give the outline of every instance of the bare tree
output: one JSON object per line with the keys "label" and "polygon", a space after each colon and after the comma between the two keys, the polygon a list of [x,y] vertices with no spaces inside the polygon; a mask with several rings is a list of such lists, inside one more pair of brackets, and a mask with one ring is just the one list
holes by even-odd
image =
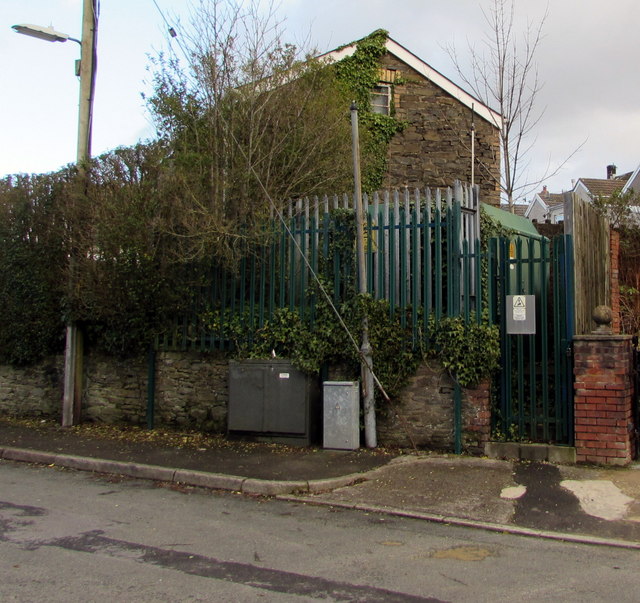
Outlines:
{"label": "bare tree", "polygon": [[539,22],[530,24],[520,35],[514,29],[515,8],[513,0],[493,0],[491,7],[483,13],[488,28],[481,49],[469,43],[470,75],[454,46],[450,45],[445,48],[461,78],[479,100],[496,111],[501,117],[501,122],[494,123],[500,130],[501,172],[500,187],[512,213],[515,198],[526,195],[546,179],[556,174],[579,149],[574,150],[569,157],[555,167],[549,166],[546,172],[533,180],[526,179],[530,153],[535,143],[535,138],[531,136],[545,111],[537,106],[542,86],[536,62],[536,55],[543,38],[543,30],[548,14],[548,7]]}
{"label": "bare tree", "polygon": [[165,163],[165,192],[174,197],[175,232],[185,242],[185,253],[197,256],[214,253],[219,260],[233,262],[260,233],[262,220],[271,209],[271,201],[347,188],[350,176],[349,102],[335,80],[335,71],[309,58],[311,51],[305,53],[284,41],[273,5],[239,0],[201,0],[193,7],[190,27],[178,28],[178,48],[174,56],[158,58],[156,62],[155,93],[149,102],[160,136],[168,151],[168,159]]}

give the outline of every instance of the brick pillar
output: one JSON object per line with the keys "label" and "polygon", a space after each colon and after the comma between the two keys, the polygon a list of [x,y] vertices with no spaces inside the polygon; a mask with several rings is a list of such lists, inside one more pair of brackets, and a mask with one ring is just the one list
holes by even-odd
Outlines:
{"label": "brick pillar", "polygon": [[633,390],[632,371],[632,347],[631,336],[594,332],[593,334],[574,337],[575,437],[576,461],[610,465],[626,465],[633,459],[633,428],[632,405]]}
{"label": "brick pillar", "polygon": [[619,248],[620,236],[618,231],[611,229],[610,232],[610,297],[611,295],[610,305],[612,313],[612,329],[614,333],[621,333],[620,295],[619,272]]}
{"label": "brick pillar", "polygon": [[485,446],[490,439],[491,421],[491,406],[490,381],[487,380],[480,383],[473,389],[469,388],[463,389],[463,439],[465,451],[474,454],[484,454]]}

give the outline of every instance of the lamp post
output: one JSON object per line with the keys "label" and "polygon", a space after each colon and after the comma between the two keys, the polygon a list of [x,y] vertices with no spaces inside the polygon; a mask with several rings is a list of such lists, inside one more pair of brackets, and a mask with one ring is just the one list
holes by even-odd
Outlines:
{"label": "lamp post", "polygon": [[[360,164],[359,130],[358,125],[358,110],[355,101],[351,104],[352,146],[352,151],[354,170],[354,181],[356,220],[356,230],[357,234],[356,245],[358,272],[358,290],[360,295],[366,295],[367,291],[366,261],[365,256],[364,225],[365,218],[363,209]],[[367,447],[374,449],[377,445],[376,422],[374,396],[374,382],[372,350],[369,339],[368,319],[365,312],[362,321],[362,341],[360,350],[364,425],[365,429],[365,442]]]}
{"label": "lamp post", "polygon": [[[81,45],[80,68],[75,70],[80,79],[80,87],[77,150],[78,184],[84,194],[86,171],[86,162],[90,159],[91,139],[91,126],[96,66],[96,42],[98,22],[97,0],[83,0],[82,34],[80,40],[55,30],[51,27],[26,24],[15,25],[11,27],[18,33],[50,42],[65,42],[70,39]],[[65,356],[64,390],[62,408],[62,426],[70,426],[74,424],[74,419],[79,417],[82,392],[82,337],[76,323],[71,317],[67,322]],[[70,259],[70,288],[73,281],[73,250]]]}

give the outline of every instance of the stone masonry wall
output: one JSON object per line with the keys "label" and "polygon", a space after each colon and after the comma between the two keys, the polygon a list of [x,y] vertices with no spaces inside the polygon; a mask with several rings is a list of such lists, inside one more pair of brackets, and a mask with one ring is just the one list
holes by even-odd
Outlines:
{"label": "stone masonry wall", "polygon": [[120,360],[110,357],[94,354],[87,354],[84,361],[84,391],[80,421],[112,423],[130,423],[136,425],[143,424],[146,414],[146,392],[147,370],[146,363],[143,358]]}
{"label": "stone masonry wall", "polygon": [[159,423],[184,427],[194,427],[220,433],[226,431],[228,396],[228,360],[195,353],[166,353],[158,354],[156,365],[156,417]]}
{"label": "stone masonry wall", "polygon": [[[438,362],[423,363],[403,391],[399,402],[385,415],[378,417],[378,438],[381,445],[387,446],[413,447],[450,451],[454,449],[455,442],[454,425],[454,404],[453,399],[454,383],[449,375]],[[463,389],[462,416],[462,435],[463,449],[469,453],[482,454],[490,433],[490,408],[489,383],[482,383],[475,389]]]}
{"label": "stone masonry wall", "polygon": [[56,356],[45,361],[36,366],[21,368],[0,365],[0,416],[38,417],[60,419],[61,403],[63,392],[63,372],[64,360],[62,356]]}
{"label": "stone masonry wall", "polygon": [[[156,360],[155,424],[225,432],[228,395],[228,360],[195,353],[158,353]],[[148,369],[146,358],[120,360],[96,354],[87,354],[84,364],[84,391],[81,420],[110,423],[120,422],[141,425],[146,423]],[[60,420],[63,386],[63,357],[55,357],[36,366],[23,369],[0,366],[0,415],[24,417],[43,417]]]}
{"label": "stone masonry wall", "polygon": [[[383,67],[396,70],[396,76],[401,83],[395,86],[394,104],[397,118],[408,123],[404,131],[393,137],[389,148],[386,187],[416,186],[443,187],[452,186],[456,179],[466,182],[471,180],[470,109],[402,62],[387,54],[382,61]],[[475,120],[475,182],[480,185],[482,201],[499,207],[500,151],[498,129],[476,114]]]}
{"label": "stone masonry wall", "polygon": [[[228,360],[201,354],[164,352],[156,355],[155,425],[197,429],[222,433],[226,431],[228,396]],[[454,428],[453,383],[447,372],[436,361],[421,366],[403,392],[401,400],[393,412],[378,417],[378,438],[381,445],[411,447],[413,442],[422,449],[454,450]],[[85,385],[81,421],[146,425],[148,367],[146,358],[120,360],[96,354],[87,354],[84,364]],[[63,357],[55,357],[36,367],[22,369],[0,366],[0,416],[39,417],[60,420],[63,385]],[[489,437],[490,416],[488,384],[481,384],[476,390],[463,390],[463,449],[468,452],[481,454]]]}

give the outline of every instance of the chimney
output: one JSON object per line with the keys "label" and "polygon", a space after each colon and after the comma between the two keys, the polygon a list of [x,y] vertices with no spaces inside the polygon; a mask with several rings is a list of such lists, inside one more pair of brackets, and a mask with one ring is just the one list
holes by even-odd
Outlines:
{"label": "chimney", "polygon": [[617,165],[611,164],[607,166],[607,179],[614,179],[616,175],[616,166]]}

